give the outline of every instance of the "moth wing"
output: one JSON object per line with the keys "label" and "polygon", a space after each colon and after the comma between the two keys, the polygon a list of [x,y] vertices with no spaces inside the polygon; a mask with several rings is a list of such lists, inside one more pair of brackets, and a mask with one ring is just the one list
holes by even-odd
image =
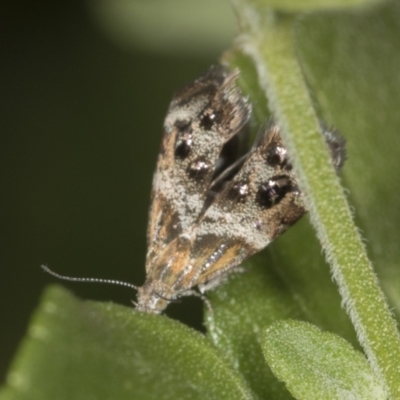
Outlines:
{"label": "moth wing", "polygon": [[[272,121],[263,127],[263,132],[259,135],[247,159],[237,174],[222,190],[199,221],[196,233],[196,237],[193,241],[190,262],[197,274],[194,285],[206,288],[208,282],[219,277],[229,270],[239,265],[246,259],[266,246],[301,218],[306,211],[294,172],[281,138],[279,127]],[[338,171],[346,158],[345,141],[337,131],[328,130],[322,126],[322,131],[332,158],[332,163]]]}
{"label": "moth wing", "polygon": [[[281,140],[279,127],[271,121],[264,130],[257,143],[252,149],[240,169],[232,179],[226,183],[210,205],[191,228],[178,236],[163,249],[148,276],[149,281],[162,283],[163,291],[172,298],[198,285],[201,290],[207,290],[225,276],[228,271],[239,265],[247,258],[264,248],[298,220],[306,212],[298,186],[297,180]],[[344,142],[337,134],[333,135],[323,132],[331,152],[333,164],[336,168],[344,157]]]}
{"label": "moth wing", "polygon": [[153,182],[152,197],[148,230],[148,249],[146,271],[150,270],[161,250],[181,233],[190,229],[201,214],[223,145],[240,131],[249,118],[251,110],[249,105],[236,85],[237,72],[229,72],[220,65],[210,69],[203,75],[177,92],[170,105],[164,124],[164,134]]}
{"label": "moth wing", "polygon": [[265,129],[256,146],[252,150],[241,168],[231,181],[227,183],[201,218],[196,231],[196,237],[192,245],[192,253],[190,258],[195,270],[200,271],[196,284],[206,283],[224,272],[240,264],[253,254],[261,250],[293,224],[304,214],[305,210],[295,176],[289,161],[279,133],[279,127],[271,122]]}

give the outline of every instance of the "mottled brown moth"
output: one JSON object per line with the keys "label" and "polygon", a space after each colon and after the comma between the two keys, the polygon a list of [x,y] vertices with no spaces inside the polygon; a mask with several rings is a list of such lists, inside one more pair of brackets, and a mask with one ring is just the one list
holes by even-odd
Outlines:
{"label": "mottled brown moth", "polygon": [[[139,287],[136,308],[143,312],[161,313],[171,301],[186,295],[202,295],[205,291],[216,286],[246,259],[264,248],[298,220],[306,212],[295,174],[280,135],[280,128],[273,121],[262,127],[251,150],[237,161],[230,159],[228,150],[245,128],[251,113],[251,106],[236,84],[238,73],[217,65],[176,93],[170,105],[165,121],[161,148],[154,177],[147,240],[146,280],[143,286]],[[332,155],[332,162],[337,169],[341,167],[345,159],[344,140],[333,132],[323,129],[327,143]],[[114,281],[86,278],[72,278],[60,277],[72,280],[117,283],[136,288],[132,285]]]}

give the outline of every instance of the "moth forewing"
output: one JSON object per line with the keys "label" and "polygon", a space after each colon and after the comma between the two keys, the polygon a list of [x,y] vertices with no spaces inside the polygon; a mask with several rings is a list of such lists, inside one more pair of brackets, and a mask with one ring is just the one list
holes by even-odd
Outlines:
{"label": "moth forewing", "polygon": [[240,131],[249,118],[251,110],[250,106],[236,85],[237,72],[229,72],[221,66],[212,68],[199,78],[176,93],[172,101],[165,120],[162,144],[153,183],[152,197],[148,233],[148,252],[145,271],[150,272],[161,250],[176,237],[190,228],[199,217],[204,205],[209,187],[215,173],[218,159],[225,144]]}
{"label": "moth forewing", "polygon": [[251,152],[240,170],[215,199],[200,220],[196,232],[196,237],[192,245],[192,252],[190,260],[196,270],[200,270],[196,284],[204,284],[242,263],[248,257],[264,248],[273,240],[299,219],[305,211],[297,185],[296,178],[289,162],[276,125],[269,125],[258,144]]}

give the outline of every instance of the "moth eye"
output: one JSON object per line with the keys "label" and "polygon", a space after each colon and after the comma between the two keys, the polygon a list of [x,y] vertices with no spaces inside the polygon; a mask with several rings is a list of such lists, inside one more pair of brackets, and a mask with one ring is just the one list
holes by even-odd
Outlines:
{"label": "moth eye", "polygon": [[188,170],[189,174],[189,176],[196,179],[200,179],[204,177],[208,172],[210,167],[208,163],[202,158],[198,158],[191,163]]}
{"label": "moth eye", "polygon": [[201,127],[206,130],[210,130],[217,120],[218,118],[218,114],[215,112],[208,112],[202,116],[200,124]]}
{"label": "moth eye", "polygon": [[176,142],[175,149],[175,155],[177,158],[184,159],[189,155],[191,148],[193,144],[192,135],[189,133],[184,133],[183,135],[179,135]]}
{"label": "moth eye", "polygon": [[267,163],[272,166],[283,165],[287,163],[287,149],[281,146],[272,146],[272,147],[268,149],[267,153],[266,158]]}
{"label": "moth eye", "polygon": [[269,208],[279,203],[284,197],[288,192],[290,192],[292,187],[290,181],[289,177],[283,175],[281,176],[277,176],[260,185],[257,194],[256,199],[258,203],[261,207]]}
{"label": "moth eye", "polygon": [[249,185],[247,181],[239,181],[233,185],[229,191],[228,196],[230,199],[238,201],[244,202],[247,196],[249,195],[250,191]]}

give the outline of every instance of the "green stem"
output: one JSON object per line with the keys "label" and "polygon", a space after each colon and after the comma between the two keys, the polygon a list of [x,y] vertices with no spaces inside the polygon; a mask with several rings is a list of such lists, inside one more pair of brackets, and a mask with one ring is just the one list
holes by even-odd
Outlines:
{"label": "green stem", "polygon": [[386,386],[388,393],[392,399],[400,399],[400,336],[365,250],[362,240],[355,225],[341,185],[333,167],[319,125],[296,55],[293,38],[294,17],[277,16],[268,9],[255,8],[244,0],[232,0],[242,33],[238,41],[241,50],[252,58],[258,73],[260,85],[264,91],[269,103],[269,107],[282,128],[282,135],[291,155],[312,221],[330,264],[333,276],[337,283],[345,306],[353,323],[360,341],[375,373]]}

